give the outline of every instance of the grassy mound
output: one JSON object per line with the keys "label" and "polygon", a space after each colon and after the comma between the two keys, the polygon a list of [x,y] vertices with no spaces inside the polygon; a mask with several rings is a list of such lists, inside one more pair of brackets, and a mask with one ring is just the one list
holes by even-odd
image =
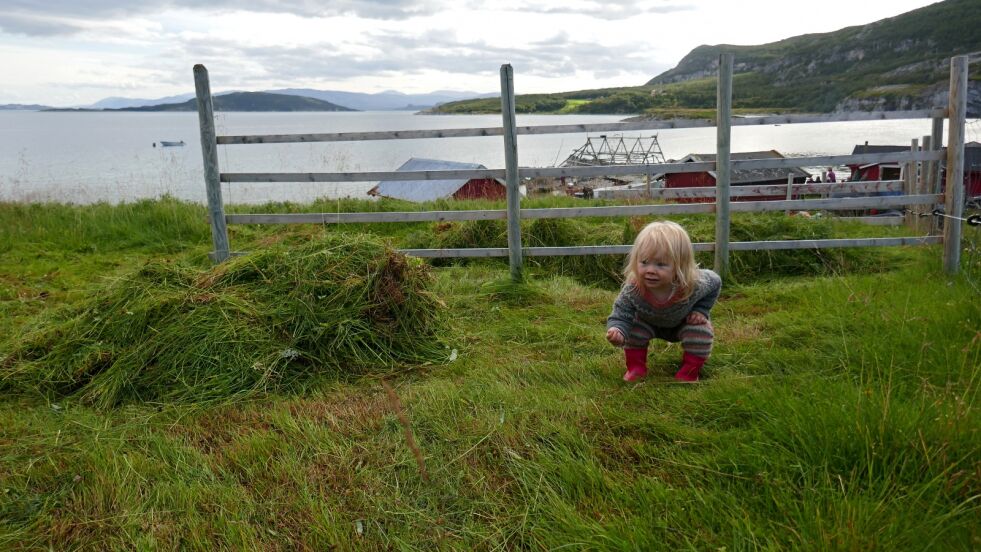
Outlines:
{"label": "grassy mound", "polygon": [[195,402],[221,400],[261,390],[279,389],[308,381],[312,376],[364,372],[398,365],[436,361],[443,353],[439,338],[441,303],[427,291],[431,278],[426,267],[369,238],[326,236],[299,246],[278,245],[231,261],[207,271],[167,262],[151,262],[73,308],[37,321],[22,339],[3,347],[6,353],[0,360],[0,387],[21,392],[40,392],[50,396],[72,396],[103,408],[131,401]]}

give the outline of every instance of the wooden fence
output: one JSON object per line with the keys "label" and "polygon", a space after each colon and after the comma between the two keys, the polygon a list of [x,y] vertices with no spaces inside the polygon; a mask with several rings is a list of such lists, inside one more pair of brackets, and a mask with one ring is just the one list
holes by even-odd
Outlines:
{"label": "wooden fence", "polygon": [[[220,263],[232,255],[226,224],[351,223],[485,220],[507,220],[508,248],[408,249],[403,252],[419,257],[509,257],[511,276],[515,281],[522,279],[522,256],[626,254],[630,245],[555,247],[521,247],[520,219],[633,216],[716,213],[715,243],[695,243],[696,251],[715,251],[715,270],[725,277],[729,269],[729,251],[939,244],[944,244],[943,267],[948,274],[958,271],[963,194],[962,190],[968,65],[967,56],[953,57],[950,72],[950,100],[947,108],[931,110],[732,118],[731,113],[733,55],[720,55],[716,121],[658,120],[616,123],[520,127],[516,125],[512,66],[501,66],[502,127],[458,129],[274,135],[216,136],[210,84],[205,66],[194,67],[208,208],[214,247],[212,259]],[[503,178],[507,185],[506,209],[403,212],[260,214],[225,214],[220,183],[263,182],[349,182],[389,180],[436,180],[460,178]],[[218,165],[218,145],[456,138],[500,135],[504,138],[505,169],[316,173],[221,173]],[[717,154],[714,162],[577,167],[518,167],[517,135],[612,132],[716,126],[717,130]],[[732,160],[730,153],[731,126],[790,124],[838,121],[932,118],[932,133],[919,144],[914,138],[909,152],[765,159]],[[847,210],[920,207],[930,213],[937,204],[945,204],[946,216],[943,234],[906,237],[738,242],[729,241],[730,213],[801,210]],[[716,187],[656,191],[661,198],[714,197],[713,203],[627,205],[611,207],[521,209],[518,183],[525,177],[584,177],[715,171]],[[905,181],[826,184],[793,184],[772,186],[730,187],[730,174],[738,170],[848,164],[899,163],[907,168]],[[902,195],[793,199],[793,195],[883,192],[902,191]],[[730,201],[734,198],[785,194],[787,201]],[[946,159],[947,193],[941,195],[940,162]],[[943,118],[949,119],[947,150],[943,150]]]}

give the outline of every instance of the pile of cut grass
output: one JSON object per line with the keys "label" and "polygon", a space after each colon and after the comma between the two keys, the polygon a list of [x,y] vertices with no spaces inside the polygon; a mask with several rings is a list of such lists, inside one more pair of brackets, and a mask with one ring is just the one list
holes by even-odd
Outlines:
{"label": "pile of cut grass", "polygon": [[0,360],[0,388],[23,393],[40,393],[49,397],[72,397],[101,408],[128,402],[200,402],[219,401],[264,390],[282,389],[303,384],[318,376],[390,370],[394,366],[434,362],[442,356],[440,300],[427,291],[432,276],[422,263],[405,257],[373,238],[328,235],[304,244],[279,244],[204,271],[168,261],[151,262],[71,308],[40,318],[20,339],[9,341]]}

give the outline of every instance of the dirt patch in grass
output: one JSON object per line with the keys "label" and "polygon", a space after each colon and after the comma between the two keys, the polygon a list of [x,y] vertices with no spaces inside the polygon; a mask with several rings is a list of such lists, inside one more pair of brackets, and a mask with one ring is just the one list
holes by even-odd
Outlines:
{"label": "dirt patch in grass", "polygon": [[353,392],[346,395],[297,400],[290,402],[288,407],[291,415],[296,418],[307,419],[328,427],[342,435],[348,436],[377,431],[381,428],[381,419],[392,410],[388,400],[382,392]]}

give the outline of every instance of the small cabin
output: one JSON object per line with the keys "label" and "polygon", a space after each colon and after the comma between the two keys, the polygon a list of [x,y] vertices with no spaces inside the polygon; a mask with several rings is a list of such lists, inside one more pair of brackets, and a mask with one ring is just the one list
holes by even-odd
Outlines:
{"label": "small cabin", "polygon": [[[848,166],[852,175],[850,181],[866,181],[897,180],[901,179],[902,170],[900,164],[896,162],[888,163],[850,164]],[[856,145],[853,149],[852,155],[885,153],[902,152],[910,152],[910,146],[881,145],[871,145],[867,143],[862,145]]]}
{"label": "small cabin", "polygon": [[[442,180],[393,180],[379,181],[377,185],[367,192],[370,196],[378,196],[417,202],[433,201],[439,199],[502,199],[506,197],[506,185],[498,179],[484,178],[459,178]],[[487,169],[481,164],[419,158],[411,158],[397,169],[397,171],[429,171],[452,170]]]}
{"label": "small cabin", "polygon": [[[810,174],[802,169],[795,167],[794,168],[732,169],[730,177],[730,186],[744,186],[786,184],[791,175],[794,183],[805,183]],[[716,187],[716,171],[711,171],[686,173],[664,173],[655,177],[663,180],[663,188]],[[733,160],[758,159],[781,159],[785,157],[775,150],[763,151],[731,153],[729,157]],[[716,154],[711,154],[690,154],[674,163],[705,162],[715,162]],[[756,196],[732,197],[734,201],[785,200],[787,195],[778,195],[774,196]],[[678,198],[678,202],[686,203],[701,202],[713,202],[715,198]]]}
{"label": "small cabin", "polygon": [[[965,201],[981,197],[981,143],[973,141],[965,144],[964,165],[964,171]],[[900,163],[874,163],[862,165],[848,165],[852,172],[851,180],[860,181],[896,180],[902,179],[902,171]],[[866,144],[856,145],[853,150],[852,155],[872,153],[905,152],[910,151],[910,146],[884,145],[870,145]],[[946,169],[945,165],[941,173],[945,174]]]}

